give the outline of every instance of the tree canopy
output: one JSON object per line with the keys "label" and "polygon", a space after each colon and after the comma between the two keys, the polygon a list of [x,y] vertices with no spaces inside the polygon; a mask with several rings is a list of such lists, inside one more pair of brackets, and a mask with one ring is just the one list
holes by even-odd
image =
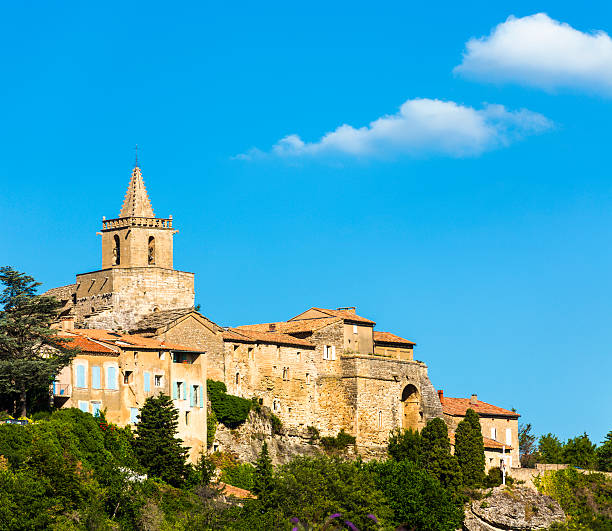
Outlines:
{"label": "tree canopy", "polygon": [[485,475],[484,472],[485,465],[484,446],[481,428],[478,415],[473,409],[468,409],[464,418],[458,425],[455,435],[455,454],[461,471],[464,484],[471,487],[478,487],[483,484]]}

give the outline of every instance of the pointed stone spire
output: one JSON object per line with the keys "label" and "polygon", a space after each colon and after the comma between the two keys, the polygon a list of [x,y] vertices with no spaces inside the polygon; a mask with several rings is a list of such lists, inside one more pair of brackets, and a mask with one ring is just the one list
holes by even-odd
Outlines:
{"label": "pointed stone spire", "polygon": [[144,183],[141,171],[139,167],[135,166],[133,170],[128,188],[120,214],[119,218],[138,217],[154,218],[155,216]]}

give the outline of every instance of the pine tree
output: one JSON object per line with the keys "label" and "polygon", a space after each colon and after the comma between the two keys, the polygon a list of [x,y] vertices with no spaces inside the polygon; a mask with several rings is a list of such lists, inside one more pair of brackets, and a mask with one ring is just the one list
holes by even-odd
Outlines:
{"label": "pine tree", "polygon": [[268,451],[267,443],[264,441],[261,452],[256,462],[256,466],[254,476],[253,493],[257,496],[259,500],[265,504],[268,501],[273,488],[273,469],[271,460]]}
{"label": "pine tree", "polygon": [[391,457],[397,461],[407,460],[413,462],[418,465],[420,463],[421,451],[421,435],[417,430],[407,429],[401,430],[399,428],[391,432],[388,447],[388,452]]}
{"label": "pine tree", "polygon": [[461,483],[461,472],[456,458],[450,452],[450,441],[448,435],[448,429],[446,423],[440,418],[434,418],[428,422],[421,432],[421,464],[430,474],[438,479],[444,487],[453,489],[458,487]]}
{"label": "pine tree", "polygon": [[602,443],[597,449],[596,453],[597,459],[597,466],[598,470],[603,471],[612,472],[612,431],[609,431],[605,439]]}
{"label": "pine tree", "polygon": [[173,486],[181,486],[184,482],[187,471],[186,459],[187,449],[182,446],[182,440],[176,437],[178,430],[178,412],[169,396],[160,393],[160,396],[147,398],[140,412],[139,419],[136,429],[135,450],[139,461],[149,474],[158,477]]}
{"label": "pine tree", "polygon": [[479,487],[483,484],[485,475],[484,472],[485,465],[484,446],[479,418],[476,412],[472,409],[468,409],[464,418],[459,424],[455,433],[455,454],[461,471],[463,483],[468,486],[473,487]]}
{"label": "pine tree", "polygon": [[52,297],[36,295],[36,290],[40,283],[36,282],[33,277],[17,271],[10,267],[1,267],[0,272],[0,283],[5,286],[0,295],[0,304],[3,308],[0,312],[0,393],[18,393],[20,405],[18,413],[21,417],[27,415],[27,396],[29,391],[48,389],[58,372],[69,363],[79,350],[70,346],[70,342],[65,338],[58,336],[58,331],[50,327],[57,317],[61,303]]}

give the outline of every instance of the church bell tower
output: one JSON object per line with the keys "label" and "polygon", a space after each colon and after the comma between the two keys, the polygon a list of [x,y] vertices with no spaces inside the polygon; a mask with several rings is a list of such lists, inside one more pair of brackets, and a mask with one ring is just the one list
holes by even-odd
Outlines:
{"label": "church bell tower", "polygon": [[177,231],[172,228],[172,215],[167,218],[156,218],[144,184],[141,169],[136,165],[132,171],[131,178],[119,217],[112,219],[103,218],[102,225],[102,269],[112,268],[155,267],[173,269],[173,236]]}

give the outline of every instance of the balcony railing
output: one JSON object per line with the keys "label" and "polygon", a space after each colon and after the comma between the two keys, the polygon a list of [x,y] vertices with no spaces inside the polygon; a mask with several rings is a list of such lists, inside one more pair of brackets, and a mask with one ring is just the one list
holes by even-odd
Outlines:
{"label": "balcony railing", "polygon": [[56,397],[70,397],[71,395],[71,385],[69,384],[60,384],[54,381],[53,386],[53,395]]}
{"label": "balcony railing", "polygon": [[119,218],[107,220],[103,219],[103,230],[109,230],[124,227],[141,227],[164,228],[172,229],[172,218],[163,219],[161,218],[135,217],[126,217],[124,218]]}

